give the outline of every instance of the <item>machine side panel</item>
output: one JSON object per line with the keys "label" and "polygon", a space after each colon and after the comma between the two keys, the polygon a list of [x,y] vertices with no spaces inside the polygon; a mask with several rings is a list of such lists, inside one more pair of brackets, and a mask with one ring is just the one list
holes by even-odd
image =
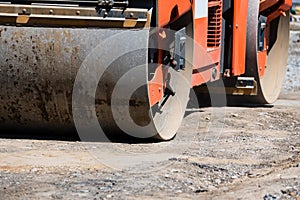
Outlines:
{"label": "machine side panel", "polygon": [[232,74],[233,76],[237,76],[245,73],[245,69],[246,47],[246,36],[247,28],[248,4],[249,0],[234,0],[234,5],[233,34],[233,38],[232,59]]}

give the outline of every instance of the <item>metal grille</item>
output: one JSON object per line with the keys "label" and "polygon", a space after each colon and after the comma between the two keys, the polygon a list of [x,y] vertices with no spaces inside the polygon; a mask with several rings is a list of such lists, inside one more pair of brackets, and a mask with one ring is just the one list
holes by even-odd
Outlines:
{"label": "metal grille", "polygon": [[222,19],[222,0],[209,0],[208,5],[208,27],[207,42],[207,46],[210,48],[214,48],[219,47],[221,43]]}

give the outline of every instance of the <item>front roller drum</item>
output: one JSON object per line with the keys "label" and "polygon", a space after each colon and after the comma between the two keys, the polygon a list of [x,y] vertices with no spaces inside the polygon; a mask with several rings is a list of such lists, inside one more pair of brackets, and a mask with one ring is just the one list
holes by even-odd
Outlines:
{"label": "front roller drum", "polygon": [[[0,42],[0,68],[0,124],[1,132],[20,131],[39,131],[42,135],[45,130],[62,134],[66,131],[75,131],[75,125],[81,139],[91,141],[101,141],[112,138],[117,139],[128,135],[138,139],[153,138],[168,140],[174,137],[184,115],[189,95],[192,67],[187,64],[184,70],[179,71],[169,68],[168,73],[168,85],[175,94],[162,99],[155,106],[151,106],[148,91],[149,76],[148,65],[149,29],[131,30],[114,29],[54,28],[2,26]],[[98,135],[99,127],[105,134],[105,139]],[[191,35],[193,27],[187,27],[187,34]]]}

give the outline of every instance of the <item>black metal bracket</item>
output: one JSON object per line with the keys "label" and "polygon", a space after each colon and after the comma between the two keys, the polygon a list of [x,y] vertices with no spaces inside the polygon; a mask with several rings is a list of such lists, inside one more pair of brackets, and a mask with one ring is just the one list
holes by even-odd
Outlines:
{"label": "black metal bracket", "polygon": [[124,9],[128,7],[129,5],[129,1],[127,0],[128,1],[124,1],[120,0],[122,1],[110,0],[98,0],[98,7],[104,9],[118,8],[122,8]]}
{"label": "black metal bracket", "polygon": [[117,8],[123,11],[124,13],[125,9],[129,6],[129,1],[124,1],[106,0],[98,0],[98,4],[96,8],[97,13],[104,18],[108,16],[110,11],[114,8]]}
{"label": "black metal bracket", "polygon": [[265,41],[264,41],[266,29],[267,21],[267,17],[261,15],[259,18],[258,27],[258,51],[264,51]]}

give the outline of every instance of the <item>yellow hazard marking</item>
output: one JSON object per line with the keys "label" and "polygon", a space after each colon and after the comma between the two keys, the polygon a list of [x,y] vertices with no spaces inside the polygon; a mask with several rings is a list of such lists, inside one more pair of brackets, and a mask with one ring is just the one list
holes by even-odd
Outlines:
{"label": "yellow hazard marking", "polygon": [[28,23],[30,17],[27,15],[19,15],[16,20],[16,23],[19,24],[24,24]]}
{"label": "yellow hazard marking", "polygon": [[128,28],[135,27],[137,23],[137,20],[126,19],[123,24],[123,27]]}

